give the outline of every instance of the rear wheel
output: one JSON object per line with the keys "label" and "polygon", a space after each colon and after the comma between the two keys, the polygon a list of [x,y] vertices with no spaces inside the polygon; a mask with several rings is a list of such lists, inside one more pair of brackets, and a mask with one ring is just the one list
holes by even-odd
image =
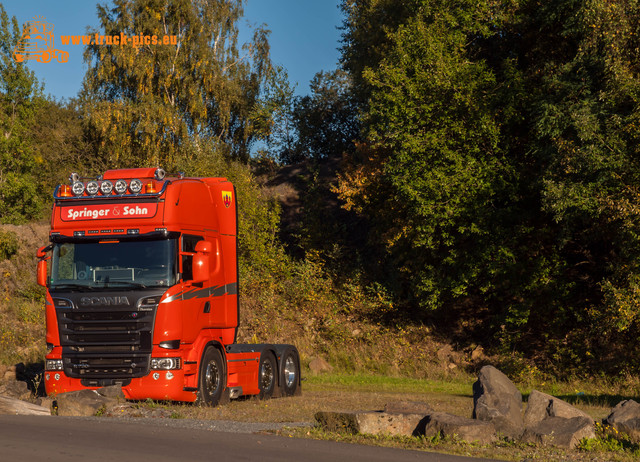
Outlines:
{"label": "rear wheel", "polygon": [[276,386],[277,378],[277,369],[275,355],[270,351],[265,351],[261,354],[259,369],[259,386],[260,390],[259,397],[261,399],[268,399],[272,397]]}
{"label": "rear wheel", "polygon": [[280,366],[280,379],[282,394],[284,396],[291,396],[297,393],[300,380],[300,373],[299,358],[297,352],[294,348],[290,347],[282,354]]}
{"label": "rear wheel", "polygon": [[223,392],[225,383],[224,376],[225,371],[221,354],[219,350],[213,347],[208,347],[205,351],[203,355],[200,367],[197,402],[202,405],[214,407],[218,405]]}

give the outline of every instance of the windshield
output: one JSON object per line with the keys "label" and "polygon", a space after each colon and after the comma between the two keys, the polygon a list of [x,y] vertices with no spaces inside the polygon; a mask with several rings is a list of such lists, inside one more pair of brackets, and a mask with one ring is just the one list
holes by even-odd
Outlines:
{"label": "windshield", "polygon": [[132,241],[116,241],[81,243],[54,243],[51,267],[51,280],[50,285],[51,289],[80,288],[92,288],[169,287],[176,283],[176,260],[177,244],[175,239]]}

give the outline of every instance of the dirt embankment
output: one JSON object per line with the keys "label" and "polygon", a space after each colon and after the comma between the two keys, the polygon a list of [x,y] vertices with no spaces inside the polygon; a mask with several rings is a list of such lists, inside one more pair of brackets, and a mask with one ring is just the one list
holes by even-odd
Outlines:
{"label": "dirt embankment", "polygon": [[0,231],[8,241],[15,239],[18,248],[7,258],[0,260],[0,300],[0,308],[17,293],[31,289],[36,281],[36,253],[38,248],[48,243],[49,222],[39,222],[20,225],[0,224]]}

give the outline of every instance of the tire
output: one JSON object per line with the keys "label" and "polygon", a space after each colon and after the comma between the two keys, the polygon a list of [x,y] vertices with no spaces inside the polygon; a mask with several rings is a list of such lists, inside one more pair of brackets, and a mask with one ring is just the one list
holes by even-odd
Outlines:
{"label": "tire", "polygon": [[269,399],[273,396],[275,388],[276,388],[278,371],[274,354],[270,351],[266,350],[261,354],[259,368],[259,374],[258,378],[260,391],[259,396],[260,399]]}
{"label": "tire", "polygon": [[51,59],[51,53],[47,51],[44,51],[37,60],[37,61],[45,63],[48,63]]}
{"label": "tire", "polygon": [[282,396],[292,396],[297,393],[300,381],[300,371],[299,358],[297,352],[294,347],[288,347],[281,356],[280,369],[280,385]]}
{"label": "tire", "polygon": [[214,407],[218,405],[225,387],[225,370],[221,353],[217,348],[211,346],[206,348],[201,361],[198,382],[197,403],[201,405]]}

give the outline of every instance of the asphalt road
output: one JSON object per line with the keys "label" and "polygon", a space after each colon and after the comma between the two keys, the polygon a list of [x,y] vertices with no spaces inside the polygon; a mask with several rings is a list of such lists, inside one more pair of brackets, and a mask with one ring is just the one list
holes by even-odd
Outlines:
{"label": "asphalt road", "polygon": [[201,428],[183,421],[184,425],[149,424],[145,422],[124,421],[107,418],[91,419],[49,416],[20,416],[0,415],[0,461],[30,461],[71,462],[75,461],[106,462],[222,461],[374,461],[389,461],[466,462],[486,460],[424,452],[366,446],[326,441],[290,438],[266,434],[224,431]]}

